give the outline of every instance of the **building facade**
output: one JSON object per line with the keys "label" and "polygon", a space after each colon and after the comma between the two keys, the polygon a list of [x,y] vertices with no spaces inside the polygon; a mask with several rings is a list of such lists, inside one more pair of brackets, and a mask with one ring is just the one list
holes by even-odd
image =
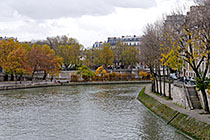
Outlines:
{"label": "building facade", "polygon": [[2,40],[6,40],[7,41],[9,39],[14,39],[12,40],[17,41],[17,38],[11,37],[0,37],[0,42]]}
{"label": "building facade", "polygon": [[103,48],[104,44],[105,43],[109,43],[112,47],[116,46],[116,45],[120,40],[124,45],[127,44],[129,46],[139,46],[140,44],[140,36],[139,36],[133,35],[135,36],[130,36],[114,37],[108,37],[107,41],[104,41],[96,42],[93,44],[93,48],[99,48],[99,49]]}
{"label": "building facade", "polygon": [[116,45],[120,40],[123,44],[127,44],[129,46],[139,46],[140,44],[140,36],[133,35],[135,36],[129,36],[115,37],[108,37],[107,43],[108,43],[112,46],[116,46]]}
{"label": "building facade", "polygon": [[104,43],[107,43],[104,41],[105,42],[99,41],[101,42],[96,42],[94,43],[92,48],[96,48],[101,49],[104,47]]}

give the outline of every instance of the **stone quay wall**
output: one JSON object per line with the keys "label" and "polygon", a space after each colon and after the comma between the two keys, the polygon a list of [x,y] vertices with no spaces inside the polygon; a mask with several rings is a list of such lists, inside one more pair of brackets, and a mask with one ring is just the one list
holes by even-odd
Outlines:
{"label": "stone quay wall", "polygon": [[[185,108],[188,108],[189,110],[189,107],[185,93],[184,88],[184,83],[178,83],[175,82],[171,83],[171,96],[173,100],[173,103],[177,104]],[[158,92],[156,87],[155,89],[155,92],[159,93],[163,93],[164,89],[164,84],[162,80],[160,85],[160,81],[158,81]],[[169,94],[169,82],[167,82],[169,81],[165,82],[165,94],[168,98]],[[201,91],[197,91],[198,95],[200,101],[202,106],[204,106],[203,101],[203,99]],[[206,90],[206,95],[207,93],[209,108],[210,106],[210,96]],[[160,92],[160,86],[161,84],[161,88],[162,92]],[[156,86],[156,83],[155,84]]]}

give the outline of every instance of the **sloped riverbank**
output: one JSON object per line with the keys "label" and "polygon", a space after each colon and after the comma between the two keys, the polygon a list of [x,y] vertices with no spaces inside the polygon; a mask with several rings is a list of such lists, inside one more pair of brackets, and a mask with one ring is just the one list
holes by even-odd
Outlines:
{"label": "sloped riverbank", "polygon": [[201,139],[210,140],[210,124],[204,122],[196,119],[193,117],[187,114],[183,113],[171,108],[171,107],[164,104],[157,100],[157,97],[156,99],[150,96],[149,94],[145,93],[145,88],[143,88],[139,94],[138,99],[139,100],[148,108],[157,115],[165,120],[173,126],[179,130],[196,139]]}

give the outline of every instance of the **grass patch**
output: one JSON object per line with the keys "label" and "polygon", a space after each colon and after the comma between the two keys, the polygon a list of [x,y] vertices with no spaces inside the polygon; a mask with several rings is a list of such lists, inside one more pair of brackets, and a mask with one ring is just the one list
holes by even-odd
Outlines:
{"label": "grass patch", "polygon": [[160,96],[166,100],[172,100],[172,99],[166,96]]}
{"label": "grass patch", "polygon": [[145,87],[140,91],[139,96],[143,96],[143,95],[145,92],[146,87]]}
{"label": "grass patch", "polygon": [[175,103],[172,103],[182,108],[186,108],[185,107],[179,104]]}

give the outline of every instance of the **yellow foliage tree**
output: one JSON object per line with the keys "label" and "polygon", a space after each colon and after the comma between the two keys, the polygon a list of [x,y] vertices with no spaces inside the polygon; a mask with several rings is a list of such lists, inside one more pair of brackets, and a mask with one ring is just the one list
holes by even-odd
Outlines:
{"label": "yellow foliage tree", "polygon": [[15,50],[20,46],[19,43],[14,41],[15,40],[10,39],[6,41],[7,40],[4,40],[0,41],[0,66],[4,69],[5,69],[5,65],[7,62],[9,54],[14,50]]}
{"label": "yellow foliage tree", "polygon": [[[17,76],[19,75],[21,76],[25,74],[33,72],[32,71],[32,70],[28,62],[28,51],[22,47],[21,46],[19,47],[15,50],[13,50],[13,51],[9,53],[7,60],[7,62],[5,64],[4,68],[6,72],[15,74],[16,78],[16,82],[17,80]],[[21,79],[20,77],[20,81],[21,83]]]}
{"label": "yellow foliage tree", "polygon": [[[4,80],[8,80],[8,74],[11,74],[11,77],[13,77],[13,72],[15,72],[8,67],[8,66],[10,63],[11,62],[13,63],[15,63],[10,60],[15,58],[12,58],[12,53],[11,55],[12,51],[14,56],[15,54],[15,52],[14,52],[16,49],[21,47],[21,46],[18,41],[14,41],[13,39],[7,39],[9,40],[4,40],[0,41],[0,68],[1,66],[4,70],[6,74],[5,76],[7,77],[6,79]],[[9,57],[10,55],[10,59]],[[9,62],[7,61],[11,61]],[[12,81],[12,78],[11,79]]]}
{"label": "yellow foliage tree", "polygon": [[150,79],[152,77],[150,73],[142,71],[140,71],[139,74],[140,77],[141,75],[142,79]]}
{"label": "yellow foliage tree", "polygon": [[99,67],[98,67],[96,71],[96,76],[101,76],[101,77],[103,80],[108,79],[106,80],[110,79],[110,77],[106,70],[104,69],[103,65]]}
{"label": "yellow foliage tree", "polygon": [[[209,40],[203,39],[198,35],[202,33],[202,31],[196,28],[191,29],[184,27],[183,30],[182,34],[180,34],[179,38],[178,38],[173,42],[177,42],[177,46],[173,45],[173,46],[168,53],[164,54],[162,54],[162,58],[161,61],[167,63],[165,64],[170,64],[170,67],[175,69],[179,69],[184,66],[184,62],[187,63],[194,72],[196,76],[196,85],[199,90],[201,90],[203,96],[204,106],[204,110],[209,113],[208,101],[207,98],[205,90],[207,87],[208,83],[205,82],[207,77],[207,74],[210,63],[210,49]],[[202,62],[203,63],[207,64],[206,65],[203,70],[203,72],[200,72]]]}

